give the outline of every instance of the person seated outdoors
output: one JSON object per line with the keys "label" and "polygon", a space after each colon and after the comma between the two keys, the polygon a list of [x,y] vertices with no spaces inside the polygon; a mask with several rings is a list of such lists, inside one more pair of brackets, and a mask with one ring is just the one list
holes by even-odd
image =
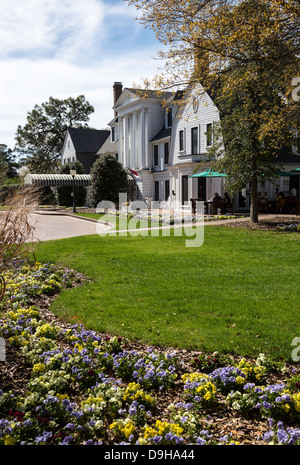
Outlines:
{"label": "person seated outdoors", "polygon": [[217,193],[215,193],[213,200],[213,213],[214,215],[218,214],[218,209],[222,210],[222,200],[221,196]]}
{"label": "person seated outdoors", "polygon": [[293,192],[289,192],[289,194],[286,198],[285,201],[286,213],[290,214],[294,212],[296,204],[296,200],[292,193]]}
{"label": "person seated outdoors", "polygon": [[276,213],[277,199],[279,192],[278,188],[276,188],[274,193],[269,202],[269,206],[271,213]]}
{"label": "person seated outdoors", "polygon": [[266,191],[260,198],[259,201],[259,209],[260,213],[268,213],[268,209],[269,203],[267,196],[267,195]]}
{"label": "person seated outdoors", "polygon": [[276,212],[279,213],[283,213],[285,212],[285,208],[286,204],[285,197],[282,191],[278,194],[277,201],[277,205]]}
{"label": "person seated outdoors", "polygon": [[232,202],[230,197],[227,192],[225,192],[222,199],[223,200],[222,207],[222,213],[225,214],[228,212],[232,212]]}

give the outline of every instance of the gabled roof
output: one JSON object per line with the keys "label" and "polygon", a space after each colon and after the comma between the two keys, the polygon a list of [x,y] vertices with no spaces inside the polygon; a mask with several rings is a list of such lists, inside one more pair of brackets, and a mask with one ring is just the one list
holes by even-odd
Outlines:
{"label": "gabled roof", "polygon": [[160,140],[171,136],[172,127],[168,128],[164,128],[159,131],[151,140],[150,142],[152,142]]}
{"label": "gabled roof", "polygon": [[99,150],[110,134],[110,130],[98,130],[86,128],[79,128],[69,127],[68,131],[72,140],[76,153],[95,153]]}
{"label": "gabled roof", "polygon": [[112,108],[116,110],[119,106],[124,104],[124,102],[128,97],[134,101],[136,99],[146,100],[147,99],[156,100],[160,103],[164,101],[168,101],[174,94],[171,92],[159,92],[152,90],[143,89],[135,88],[129,88],[125,87]]}
{"label": "gabled roof", "polygon": [[170,98],[173,94],[172,92],[158,92],[154,90],[148,89],[130,88],[126,88],[123,90],[126,90],[134,94],[139,97],[139,96],[143,98],[153,98],[163,101],[161,100],[166,100]]}

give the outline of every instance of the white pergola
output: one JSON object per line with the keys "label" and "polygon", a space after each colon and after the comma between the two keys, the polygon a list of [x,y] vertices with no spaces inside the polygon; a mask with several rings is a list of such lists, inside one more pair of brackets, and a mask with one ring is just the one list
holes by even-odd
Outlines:
{"label": "white pergola", "polygon": [[40,186],[73,186],[73,181],[76,186],[89,186],[91,182],[91,178],[90,175],[84,174],[76,174],[74,177],[70,174],[27,174],[24,179],[25,185]]}

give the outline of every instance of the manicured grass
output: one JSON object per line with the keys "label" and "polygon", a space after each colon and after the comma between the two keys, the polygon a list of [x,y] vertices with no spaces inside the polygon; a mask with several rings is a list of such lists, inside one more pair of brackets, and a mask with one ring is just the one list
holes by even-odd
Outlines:
{"label": "manicured grass", "polygon": [[278,233],[262,231],[251,231],[212,225],[205,228],[204,244],[200,247],[185,247],[185,237],[150,237],[88,236],[48,242],[34,246],[37,259],[44,262],[49,261],[73,268],[87,275],[92,281],[75,289],[62,292],[52,305],[54,312],[75,323],[80,322],[93,329],[158,345],[172,345],[191,349],[248,355],[255,355],[262,352],[278,357],[290,358],[293,348],[291,344],[294,337],[300,337],[299,260],[300,233]]}
{"label": "manicured grass", "polygon": [[[112,224],[116,230],[133,229],[138,228],[146,228],[151,227],[151,221],[141,220],[130,218],[105,214],[88,213],[82,212],[84,213],[75,213],[76,215],[96,220],[106,221]],[[152,223],[152,226],[159,227],[159,223],[156,224]]]}

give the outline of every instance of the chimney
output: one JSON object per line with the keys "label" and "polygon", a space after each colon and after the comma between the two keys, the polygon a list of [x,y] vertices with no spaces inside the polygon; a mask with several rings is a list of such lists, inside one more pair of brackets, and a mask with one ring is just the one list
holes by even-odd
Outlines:
{"label": "chimney", "polygon": [[[113,97],[114,107],[116,103],[122,92],[123,88],[123,86],[121,82],[115,82],[113,86]],[[114,115],[117,116],[117,113],[115,109]]]}

